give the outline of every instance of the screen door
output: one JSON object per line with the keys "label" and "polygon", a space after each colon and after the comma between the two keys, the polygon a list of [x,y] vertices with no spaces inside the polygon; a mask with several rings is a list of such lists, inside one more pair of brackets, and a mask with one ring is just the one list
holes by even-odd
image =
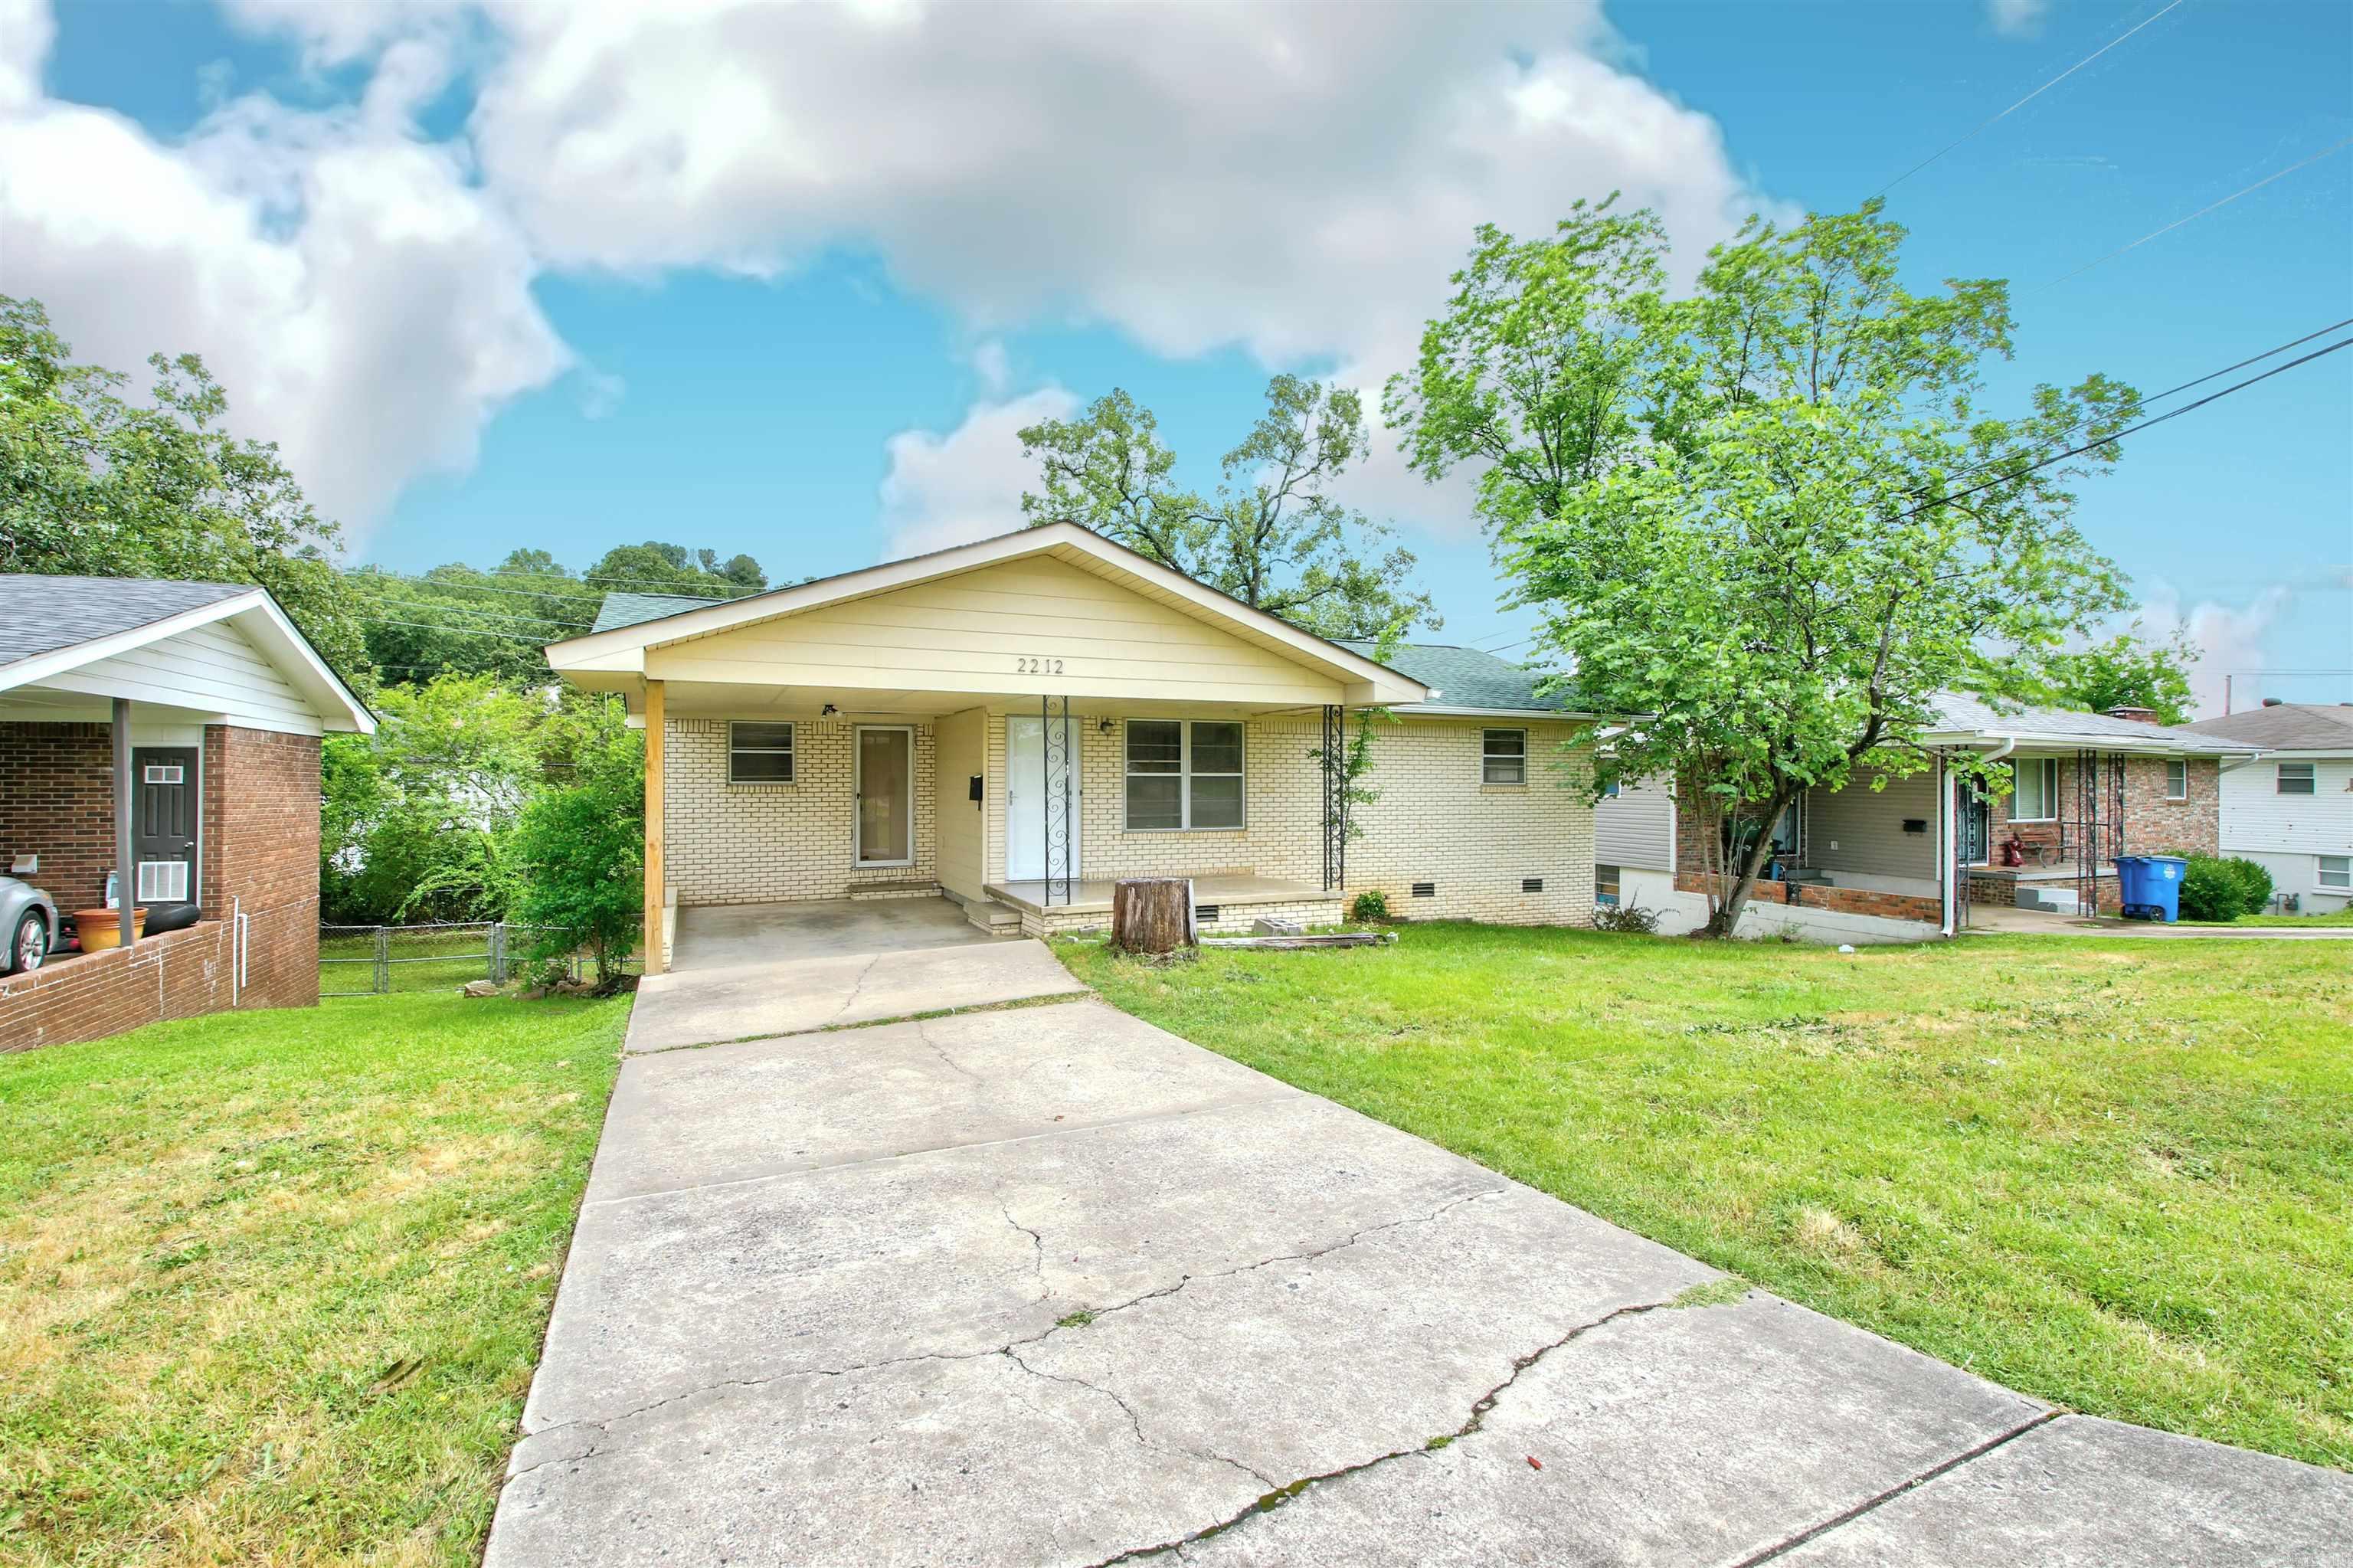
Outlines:
{"label": "screen door", "polygon": [[913,730],[902,726],[860,726],[857,731],[856,776],[857,820],[856,856],[859,866],[908,865],[913,862]]}

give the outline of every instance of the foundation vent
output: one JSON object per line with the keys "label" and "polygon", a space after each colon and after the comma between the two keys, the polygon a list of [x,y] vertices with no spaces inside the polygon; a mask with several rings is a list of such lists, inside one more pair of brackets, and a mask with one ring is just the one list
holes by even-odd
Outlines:
{"label": "foundation vent", "polygon": [[1411,896],[1419,898],[1435,897],[1435,884],[1429,882],[1419,882],[1411,885]]}

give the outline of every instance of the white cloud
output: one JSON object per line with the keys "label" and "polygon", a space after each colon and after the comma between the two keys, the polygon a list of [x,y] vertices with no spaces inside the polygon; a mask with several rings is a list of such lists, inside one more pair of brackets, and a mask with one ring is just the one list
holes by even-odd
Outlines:
{"label": "white cloud", "polygon": [[2163,645],[2184,629],[2201,656],[2189,673],[2198,715],[2213,716],[2224,713],[2226,676],[2241,676],[2232,695],[2236,707],[2251,706],[2261,694],[2251,691],[2247,676],[2268,663],[2263,640],[2289,604],[2293,591],[2284,584],[2268,588],[2244,606],[2234,607],[2212,600],[2185,601],[2178,590],[2161,584],[2134,614],[2144,640]]}
{"label": "white cloud", "polygon": [[1041,419],[1070,418],[1079,401],[1061,387],[1046,387],[1009,400],[976,402],[956,429],[944,436],[922,429],[903,430],[887,442],[890,469],[880,488],[888,557],[895,559],[1004,533],[1023,525],[1019,497],[1038,485],[1038,466],[1022,452],[1017,431]]}
{"label": "white cloud", "polygon": [[2039,32],[2042,22],[2048,10],[2049,0],[1986,0],[1986,11],[1996,31],[2006,37],[2031,36]]}
{"label": "white cloud", "polygon": [[276,441],[320,510],[362,535],[418,473],[470,467],[482,426],[507,399],[554,379],[569,356],[529,292],[534,265],[520,230],[474,185],[462,150],[419,141],[406,115],[447,81],[450,62],[433,39],[406,37],[384,53],[362,102],[347,109],[302,112],[259,96],[223,103],[181,142],[161,143],[120,115],[41,97],[37,78],[45,11],[22,0],[0,0],[10,55],[0,71],[0,291],[40,299],[79,358],[136,373],[150,352],[199,352],[230,394],[232,428]]}

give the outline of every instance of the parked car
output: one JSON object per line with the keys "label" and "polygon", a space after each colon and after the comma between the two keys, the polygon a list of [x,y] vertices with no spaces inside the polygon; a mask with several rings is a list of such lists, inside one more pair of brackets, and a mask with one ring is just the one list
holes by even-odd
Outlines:
{"label": "parked car", "polygon": [[6,933],[5,949],[0,949],[0,973],[23,972],[39,969],[54,945],[58,928],[58,910],[47,892],[14,876],[0,874],[0,932]]}

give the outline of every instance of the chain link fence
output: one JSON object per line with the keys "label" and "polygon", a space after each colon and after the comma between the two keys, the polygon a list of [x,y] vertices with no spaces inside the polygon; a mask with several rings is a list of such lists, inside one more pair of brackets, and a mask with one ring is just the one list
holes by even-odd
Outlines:
{"label": "chain link fence", "polygon": [[[543,934],[565,935],[562,929],[490,922],[390,926],[321,925],[320,931],[321,995],[354,996],[453,990],[478,979],[502,984],[533,967],[531,958]],[[594,977],[594,958],[575,948],[563,959],[570,980]],[[622,967],[636,973],[636,959]]]}

